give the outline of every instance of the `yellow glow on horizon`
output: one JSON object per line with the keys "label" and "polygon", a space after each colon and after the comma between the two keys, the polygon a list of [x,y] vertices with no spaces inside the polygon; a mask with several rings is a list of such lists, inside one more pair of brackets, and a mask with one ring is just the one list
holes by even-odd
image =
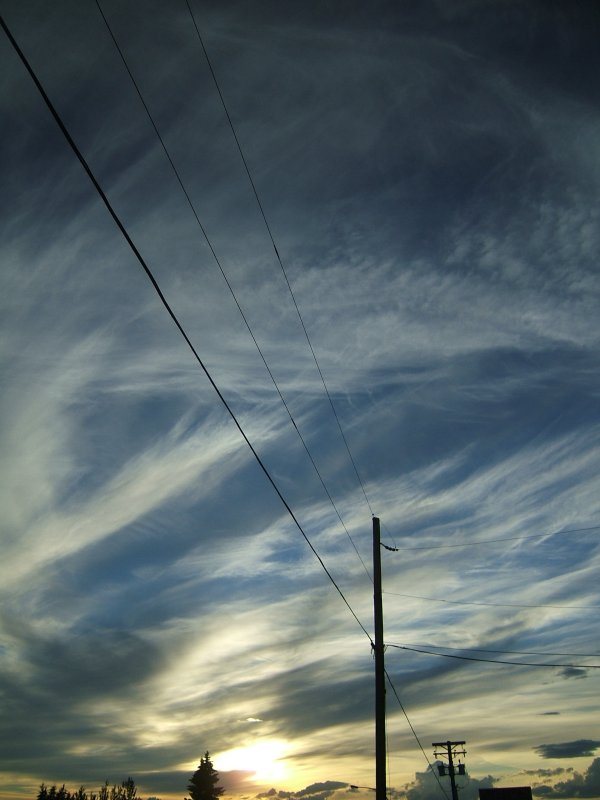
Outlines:
{"label": "yellow glow on horizon", "polygon": [[238,770],[253,772],[252,781],[257,782],[272,782],[284,780],[287,774],[284,758],[287,748],[286,744],[280,740],[265,740],[249,746],[236,748],[224,752],[215,757],[214,764],[216,770],[224,772]]}

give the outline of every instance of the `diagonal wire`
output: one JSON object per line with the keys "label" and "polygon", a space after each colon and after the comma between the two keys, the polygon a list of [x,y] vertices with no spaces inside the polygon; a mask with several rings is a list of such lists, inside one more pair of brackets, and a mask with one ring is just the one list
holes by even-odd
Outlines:
{"label": "diagonal wire", "polygon": [[439,779],[439,778],[422,744],[418,735],[415,730],[403,704],[396,690],[388,672],[385,669],[385,675],[395,697],[404,715],[412,733],[423,755],[437,782],[440,789],[446,798],[446,800],[451,800]]}
{"label": "diagonal wire", "polygon": [[185,0],[202,49],[236,144],[271,242],[290,294],[318,372],[351,463],[372,517],[375,516],[360,475],[331,396],[309,335],[297,302],[290,282],[268,221],[254,181],[226,104],[210,58],[190,4],[189,0]]}
{"label": "diagonal wire", "polygon": [[372,581],[369,571],[339,511],[303,436],[294,418],[251,327],[224,269],[205,228],[201,221],[188,191],[174,162],[138,85],[99,1],[95,0],[96,5],[125,68],[129,76],[168,161],[198,225],[227,286],[258,352],[292,424],[295,429],[326,494],[368,577]]}
{"label": "diagonal wire", "polygon": [[134,243],[77,145],[71,136],[58,112],[55,108],[32,67],[10,31],[3,18],[0,15],[0,24],[64,136],[126,242],[148,278],[163,306],[171,318],[206,377],[246,443],[259,466],[331,582],[354,618],[372,644],[372,638],[356,614],[311,541],[242,427],[233,410],[228,403],[163,293],[154,275]]}

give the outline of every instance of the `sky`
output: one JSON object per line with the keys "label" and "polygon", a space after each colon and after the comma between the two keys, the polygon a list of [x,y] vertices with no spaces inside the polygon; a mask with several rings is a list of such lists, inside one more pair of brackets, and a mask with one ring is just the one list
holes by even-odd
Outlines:
{"label": "sky", "polygon": [[[185,0],[143,2],[1,0],[2,16],[201,360],[209,380],[72,150],[4,32],[0,37],[1,158],[0,315],[1,326],[0,795],[7,800],[34,797],[40,782],[92,787],[133,776],[143,797],[181,798],[201,755],[209,750],[230,796],[358,799],[374,785],[372,515],[381,521],[386,660],[389,795],[408,800],[443,798],[450,786],[434,778],[432,741],[466,740],[462,800],[477,797],[478,785],[532,785],[537,797],[600,797],[600,623],[600,281],[598,276],[600,159],[600,8],[594,3],[475,0],[190,2],[210,67]],[[226,114],[253,180],[261,212]]]}

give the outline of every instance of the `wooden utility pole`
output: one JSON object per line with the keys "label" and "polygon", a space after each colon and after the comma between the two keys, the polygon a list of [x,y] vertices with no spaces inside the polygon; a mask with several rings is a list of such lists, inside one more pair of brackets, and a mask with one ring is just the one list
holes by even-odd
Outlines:
{"label": "wooden utility pole", "polygon": [[373,517],[373,551],[374,593],[374,622],[375,638],[373,647],[375,662],[375,708],[376,730],[375,740],[376,774],[376,800],[386,800],[386,744],[385,721],[385,679],[382,594],[381,566],[380,521],[378,517]]}
{"label": "wooden utility pole", "polygon": [[[441,755],[449,760],[447,768],[451,783],[452,796],[453,800],[458,800],[458,793],[455,778],[455,773],[456,769],[454,764],[453,757],[459,755],[465,755],[466,751],[464,749],[465,741],[447,741],[445,742],[431,743],[435,750],[434,755],[439,756]],[[459,775],[465,775],[465,765],[459,762],[457,769]],[[439,767],[440,775],[444,775],[446,767],[444,764]]]}

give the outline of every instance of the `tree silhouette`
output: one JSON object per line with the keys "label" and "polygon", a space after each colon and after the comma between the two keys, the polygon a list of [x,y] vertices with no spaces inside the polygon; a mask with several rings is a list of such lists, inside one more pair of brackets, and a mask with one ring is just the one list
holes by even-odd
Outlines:
{"label": "tree silhouette", "polygon": [[[88,793],[83,785],[78,790],[72,791],[68,790],[64,784],[59,789],[54,785],[48,787],[42,782],[37,795],[36,800],[141,800],[137,794],[137,788],[133,779],[130,776],[126,781],[122,781],[120,785],[116,785],[110,786],[107,780],[97,793],[94,792]],[[156,797],[152,800],[158,800]]]}
{"label": "tree silhouette", "polygon": [[224,793],[224,789],[217,785],[219,779],[218,772],[214,769],[208,750],[201,759],[197,770],[190,779],[188,786],[188,790],[191,800],[217,800]]}

